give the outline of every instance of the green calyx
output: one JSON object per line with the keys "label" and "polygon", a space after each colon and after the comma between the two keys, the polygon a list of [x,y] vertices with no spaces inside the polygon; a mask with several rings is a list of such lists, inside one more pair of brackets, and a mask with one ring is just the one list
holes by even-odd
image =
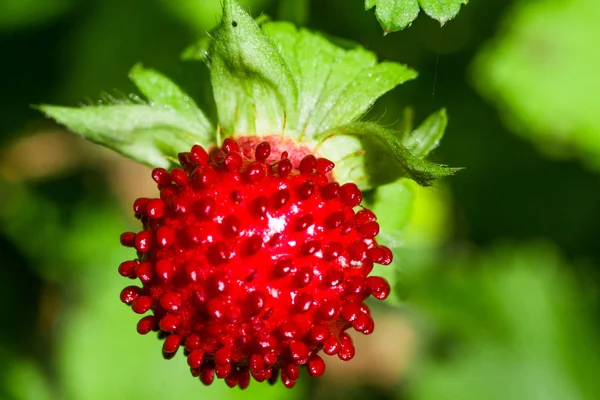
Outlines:
{"label": "green calyx", "polygon": [[426,120],[421,127],[408,134],[401,134],[372,123],[357,122],[381,96],[395,87],[416,77],[416,72],[401,64],[390,62],[378,62],[374,54],[360,47],[345,49],[335,45],[322,36],[283,22],[265,22],[259,25],[235,0],[224,0],[222,21],[215,31],[184,52],[183,59],[202,59],[208,66],[217,115],[212,121],[197,105],[195,101],[167,77],[153,70],[135,66],[130,73],[130,77],[147,101],[128,100],[78,108],[43,105],[39,108],[47,115],[90,140],[110,148],[128,157],[153,167],[171,167],[179,152],[186,151],[194,144],[210,147],[217,144],[218,136],[265,135],[280,134],[311,148],[335,162],[338,181],[354,180],[364,190],[407,177],[427,186],[435,179],[451,174],[456,170],[425,161],[424,157],[437,146],[446,127],[446,116],[443,110]]}

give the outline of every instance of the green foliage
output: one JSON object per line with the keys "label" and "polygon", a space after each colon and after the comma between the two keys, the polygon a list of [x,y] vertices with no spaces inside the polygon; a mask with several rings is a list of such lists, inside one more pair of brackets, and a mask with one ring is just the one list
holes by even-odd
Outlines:
{"label": "green foliage", "polygon": [[457,15],[462,5],[467,4],[469,0],[419,0],[420,5],[424,12],[430,17],[439,21],[442,25]]}
{"label": "green foliage", "polygon": [[[214,26],[221,0],[71,0],[76,12],[46,12],[61,0],[0,0],[0,34],[5,62],[0,65],[2,86],[0,177],[0,299],[4,305],[0,315],[8,328],[0,331],[0,398],[14,400],[137,398],[171,398],[268,399],[272,398],[445,400],[484,399],[600,399],[597,376],[599,347],[598,293],[600,176],[577,165],[545,158],[520,138],[530,139],[547,154],[578,157],[594,166],[597,162],[598,57],[595,45],[597,3],[583,0],[529,2],[489,0],[469,4],[469,18],[458,18],[442,30],[443,38],[438,48],[439,31],[433,22],[389,38],[372,31],[373,16],[363,11],[359,0],[339,13],[346,0],[311,1],[310,28],[355,39],[386,59],[412,62],[424,78],[389,94],[370,111],[367,120],[382,120],[402,146],[419,159],[433,148],[446,120],[441,110],[416,129],[398,124],[398,114],[411,102],[421,110],[431,107],[431,77],[437,72],[436,101],[445,95],[451,118],[450,134],[436,154],[444,161],[469,166],[464,172],[433,187],[421,187],[409,179],[396,179],[403,171],[378,137],[371,135],[335,135],[314,145],[321,154],[333,154],[346,177],[374,190],[365,191],[365,204],[376,212],[381,229],[378,241],[394,250],[393,264],[375,267],[374,274],[385,276],[395,288],[385,303],[372,302],[377,327],[366,346],[421,351],[408,361],[394,353],[387,360],[362,347],[341,373],[333,359],[322,379],[301,379],[293,390],[252,383],[249,391],[230,390],[220,381],[208,389],[190,376],[182,357],[164,362],[156,336],[141,337],[134,331],[137,318],[118,301],[118,291],[127,284],[116,272],[118,263],[134,254],[119,248],[118,234],[140,228],[131,216],[131,200],[137,195],[148,195],[149,172],[60,133],[46,133],[57,129],[25,106],[32,102],[72,103],[116,86],[130,92],[124,71],[140,61],[170,75],[182,91],[154,71],[137,67],[130,73],[146,100],[117,101],[117,105],[138,105],[174,111],[186,129],[175,128],[176,135],[188,135],[188,126],[201,126],[204,114],[212,127],[207,140],[213,144],[218,121],[212,111],[210,90],[197,91],[208,72],[196,61],[183,67],[194,76],[172,75],[181,45]],[[482,51],[473,71],[478,90],[491,101],[485,103],[474,91],[461,69],[482,49],[480,42],[493,33],[495,37]],[[262,10],[281,19],[282,1],[253,0],[239,3],[256,14]],[[416,344],[397,329],[385,331],[386,321],[399,319],[413,329]],[[207,36],[189,59],[206,58],[213,39]],[[552,240],[569,261],[562,259],[553,245],[522,245],[539,236]],[[328,39],[353,53],[368,53],[354,44]],[[180,149],[156,152],[160,164]],[[262,34],[269,34],[268,18],[259,18]],[[274,36],[268,36],[287,63],[288,58]],[[293,29],[291,34],[314,39],[308,31]],[[273,23],[282,32],[280,42],[285,42],[285,23]],[[510,238],[509,245],[492,246],[500,238]],[[510,135],[496,115],[520,136]],[[394,305],[383,315],[375,308]],[[66,165],[54,165],[66,153]],[[168,93],[152,89],[154,81]],[[439,68],[433,61],[439,47]]]}
{"label": "green foliage", "polygon": [[418,157],[424,157],[428,155],[439,146],[441,140],[445,132],[448,121],[446,111],[447,110],[444,109],[432,114],[416,129],[405,136],[402,140],[403,146],[414,155]]}
{"label": "green foliage", "polygon": [[50,400],[53,398],[49,383],[45,376],[41,366],[34,360],[7,353],[0,347],[0,355],[4,362],[11,360],[7,364],[0,394],[6,393],[9,399],[20,400]]}
{"label": "green foliage", "polygon": [[[346,50],[333,44],[323,37],[287,23],[264,22],[261,26],[235,1],[224,1],[221,23],[212,34],[213,40],[203,39],[184,53],[184,59],[203,59],[208,65],[218,120],[211,123],[191,98],[169,79],[155,71],[135,66],[129,76],[148,100],[149,104],[109,104],[78,109],[43,105],[41,111],[89,139],[151,166],[168,166],[178,153],[197,143],[208,147],[216,142],[216,125],[226,136],[243,134],[266,135],[281,132],[311,146],[319,146],[334,131],[346,136],[360,136],[359,140],[343,139],[332,146],[324,147],[324,154],[337,163],[353,152],[366,151],[369,155],[356,165],[342,165],[337,168],[338,179],[345,181],[357,176],[360,185],[365,189],[392,182],[402,176],[410,177],[427,186],[435,179],[451,174],[455,170],[423,161],[424,154],[413,155],[394,134],[371,123],[351,125],[367,112],[377,99],[398,85],[416,77],[416,72],[401,64],[390,62],[377,62],[375,55],[359,46]],[[414,151],[424,153],[415,144],[423,134],[423,142],[432,141],[431,147],[442,137],[446,123],[426,128],[433,132],[417,130],[408,139]]]}
{"label": "green foliage", "polygon": [[462,5],[468,3],[468,0],[365,0],[365,9],[368,10],[375,7],[375,14],[386,34],[404,29],[412,23],[417,17],[421,9],[430,17],[437,20],[443,25],[457,15]]}
{"label": "green foliage", "polygon": [[414,206],[417,189],[413,187],[408,179],[399,179],[392,183],[380,186],[372,193],[372,197],[367,200],[368,207],[377,215],[381,230],[378,237],[380,242],[385,243],[393,250],[395,257],[392,264],[388,266],[374,265],[373,275],[385,277],[393,289],[386,300],[386,304],[396,304],[400,302],[402,296],[400,291],[398,290],[401,277],[401,256],[401,252],[400,248],[407,245],[403,241],[405,230],[414,212]]}
{"label": "green foliage", "polygon": [[154,70],[149,69],[145,69],[140,65],[136,65],[130,72],[129,77],[136,85],[141,92],[148,100],[152,105],[169,107],[176,111],[197,122],[197,130],[204,133],[205,138],[198,138],[198,140],[205,141],[210,140],[214,129],[211,124],[193,100],[168,78]]}
{"label": "green foliage", "polygon": [[[3,232],[26,257],[35,268],[35,272],[46,280],[58,284],[67,277],[82,272],[81,259],[86,257],[102,259],[106,248],[112,248],[115,237],[120,234],[118,221],[119,213],[102,202],[95,202],[88,199],[79,199],[71,194],[66,200],[60,198],[61,191],[47,193],[48,190],[43,187],[36,188],[21,184],[8,183],[0,180],[0,192],[12,194],[0,198],[0,223]],[[53,181],[53,189],[73,186],[70,179],[63,181]],[[90,227],[94,227],[93,234],[89,234]],[[93,206],[94,212],[88,213]],[[45,224],[39,224],[42,219]]]}
{"label": "green foliage", "polygon": [[412,388],[416,398],[448,400],[469,398],[490,399],[595,399],[600,393],[600,384],[595,376],[600,364],[600,344],[592,326],[589,311],[583,306],[585,299],[555,248],[547,244],[531,243],[518,245],[510,244],[495,247],[492,251],[473,259],[459,259],[418,274],[417,281],[412,281],[411,303],[429,317],[428,330],[431,344],[444,343],[445,350],[441,354],[432,349],[417,369],[419,377]]}
{"label": "green foliage", "polygon": [[[375,142],[379,144],[379,152],[375,152],[375,156],[383,160],[388,165],[388,169],[380,172],[381,178],[388,177],[388,181],[392,181],[403,175],[409,177],[421,185],[426,186],[431,185],[434,180],[454,174],[459,169],[436,164],[428,161],[410,152],[403,144],[398,132],[387,129],[375,123],[362,122],[358,122],[339,127],[329,132],[322,133],[322,139],[326,140],[327,138],[335,136],[354,136],[360,139],[366,138],[371,143]],[[437,124],[437,132],[434,128],[430,131],[420,128],[422,131],[427,133],[428,137],[435,136],[441,136],[444,126],[441,124]],[[399,168],[393,168],[385,157],[385,153],[381,153],[383,149],[387,150],[387,153],[392,155]],[[372,164],[366,163],[364,168],[369,168]],[[429,126],[429,121],[425,123]],[[377,171],[371,171],[375,174]]]}
{"label": "green foliage", "polygon": [[156,167],[169,167],[181,149],[190,148],[193,144],[205,141],[207,137],[205,127],[196,120],[167,106],[159,105],[131,104],[114,104],[80,108],[60,107],[44,105],[39,108],[47,115],[61,122],[71,130],[81,134],[91,141],[101,144],[137,161]]}
{"label": "green foliage", "polygon": [[596,21],[600,11],[600,3],[594,0],[576,0],[561,2],[549,0],[516,3],[504,19],[504,28],[499,34],[481,53],[475,65],[475,77],[479,90],[503,111],[504,118],[509,127],[524,137],[531,139],[543,152],[560,157],[576,156],[595,169],[600,169],[600,120],[597,116],[597,111],[600,107],[600,81],[597,76],[600,65],[600,55],[588,38],[600,37],[600,27]]}
{"label": "green foliage", "polygon": [[215,33],[216,37],[209,50],[209,63],[211,71],[211,80],[221,128],[228,134],[239,133],[267,133],[280,132],[286,127],[286,118],[295,119],[298,100],[298,89],[289,67],[284,61],[276,46],[264,35],[252,17],[235,1],[225,1],[221,25]]}
{"label": "green foliage", "polygon": [[365,0],[365,9],[367,10],[375,7],[375,14],[385,32],[393,32],[401,30],[410,25],[418,16],[420,9],[418,2],[418,0]]}
{"label": "green foliage", "polygon": [[73,0],[2,0],[0,3],[0,31],[5,30],[13,30],[24,26],[48,23],[68,10],[73,4]]}
{"label": "green foliage", "polygon": [[309,139],[318,133],[355,120],[364,114],[377,98],[400,84],[416,77],[416,73],[401,64],[385,62],[378,64],[375,55],[359,47],[348,51],[332,44],[321,36],[303,29],[298,30],[290,23],[264,23],[261,30],[243,9],[233,3],[226,3],[226,12],[220,27],[215,33],[216,38],[210,49],[208,57],[221,126],[227,132],[273,133],[283,131],[287,134]]}
{"label": "green foliage", "polygon": [[358,47],[348,51],[332,44],[321,36],[302,29],[298,30],[289,23],[273,23],[264,25],[264,31],[276,44],[290,68],[299,90],[297,121],[291,124],[291,133],[310,138],[323,131],[354,121],[365,113],[378,98],[398,85],[416,77],[416,72],[401,64],[388,62],[378,63],[374,54]]}
{"label": "green foliage", "polygon": [[214,138],[214,128],[192,99],[174,83],[163,75],[151,69],[144,69],[141,65],[137,65],[130,71],[130,78],[138,87],[148,100],[149,104],[135,104],[128,100],[121,102],[125,104],[109,104],[79,108],[61,107],[45,105],[40,106],[41,111],[64,124],[71,130],[79,133],[91,141],[101,144],[137,161],[152,166],[169,167],[180,150],[196,143],[210,143]]}

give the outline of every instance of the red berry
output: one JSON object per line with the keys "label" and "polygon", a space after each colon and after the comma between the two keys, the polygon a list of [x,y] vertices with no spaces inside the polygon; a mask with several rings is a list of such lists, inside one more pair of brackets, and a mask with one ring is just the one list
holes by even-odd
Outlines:
{"label": "red berry", "polygon": [[324,373],[325,369],[325,364],[322,358],[315,354],[309,359],[308,364],[308,371],[311,376],[320,376]]}
{"label": "red berry", "polygon": [[119,273],[120,274],[125,277],[134,278],[135,278],[136,274],[135,270],[136,270],[138,263],[135,259],[130,261],[126,261],[120,264],[120,265],[118,269]]}
{"label": "red berry", "polygon": [[171,177],[168,171],[163,168],[155,168],[152,172],[152,177],[155,182],[159,185],[159,187],[165,186],[171,183]]}
{"label": "red berry", "polygon": [[136,236],[134,232],[126,232],[120,235],[120,242],[123,246],[128,247],[134,247],[135,241],[135,236]]}
{"label": "red berry", "polygon": [[283,178],[287,177],[290,173],[293,167],[291,162],[287,159],[282,159],[277,165],[277,169],[278,175],[282,178]]}
{"label": "red berry", "polygon": [[301,161],[298,167],[299,172],[302,174],[307,175],[311,174],[316,167],[317,165],[317,161],[314,155],[306,155]]}
{"label": "red berry", "polygon": [[163,356],[166,358],[170,358],[178,349],[181,341],[181,337],[179,335],[173,334],[168,336],[167,336],[164,342],[163,343]]}
{"label": "red berry", "polygon": [[191,154],[193,159],[198,165],[203,166],[208,162],[208,154],[204,148],[202,146],[198,145],[194,145],[191,150]]}
{"label": "red berry", "polygon": [[238,142],[231,138],[226,138],[223,143],[222,148],[222,150],[226,153],[234,152],[238,152],[241,150]]}
{"label": "red berry", "polygon": [[258,161],[266,161],[269,156],[271,151],[271,147],[269,143],[267,142],[262,142],[257,145],[255,152],[255,159]]}
{"label": "red berry", "polygon": [[312,376],[321,376],[325,370],[325,361],[317,354],[322,348],[324,353],[347,361],[354,356],[354,345],[345,331],[350,328],[366,334],[373,332],[374,326],[369,309],[363,303],[369,295],[384,300],[391,290],[384,278],[369,275],[375,263],[386,265],[392,261],[392,251],[376,242],[379,227],[374,214],[365,208],[355,212],[363,197],[354,183],[340,184],[334,181],[334,163],[324,158],[318,158],[306,148],[276,136],[226,139],[221,148],[207,151],[198,145],[179,156],[181,167],[168,171],[158,168],[151,173],[160,191],[160,198],[135,200],[133,209],[144,225],[139,233],[128,232],[121,235],[121,244],[136,249],[139,259],[123,262],[118,269],[123,277],[140,279],[143,287],[127,286],[121,293],[121,300],[139,314],[152,312],[138,321],[137,330],[141,335],[158,330],[163,343],[163,356],[169,360],[182,345],[192,374],[208,385],[217,377],[230,386],[248,387],[251,375],[255,380],[274,382],[280,377],[285,387],[293,387],[303,367]]}
{"label": "red berry", "polygon": [[139,320],[139,321],[137,325],[137,329],[138,333],[143,335],[148,333],[155,328],[156,322],[156,320],[154,316],[146,316]]}
{"label": "red berry", "polygon": [[135,313],[142,314],[146,313],[151,307],[153,302],[152,298],[148,296],[142,296],[133,301],[132,306],[132,308]]}
{"label": "red berry", "polygon": [[329,160],[325,158],[320,158],[316,160],[316,167],[317,171],[323,174],[326,174],[330,172],[334,169],[335,165],[334,163]]}
{"label": "red berry", "polygon": [[122,290],[121,295],[120,293],[120,298],[122,302],[128,305],[132,305],[133,302],[138,299],[142,292],[140,288],[135,286],[128,286]]}
{"label": "red berry", "polygon": [[194,350],[188,355],[187,360],[189,366],[193,368],[197,368],[201,366],[203,362],[204,356],[204,352],[201,350]]}
{"label": "red berry", "polygon": [[241,155],[238,153],[230,153],[225,157],[224,164],[225,166],[228,171],[238,171],[239,169],[242,165],[243,161]]}
{"label": "red berry", "polygon": [[359,204],[362,200],[362,195],[356,184],[352,183],[346,183],[340,187],[340,191],[339,192],[342,202],[346,203],[348,206],[353,207]]}
{"label": "red berry", "polygon": [[144,230],[140,232],[135,236],[135,247],[139,252],[144,253],[149,252],[153,245],[153,233],[148,230]]}

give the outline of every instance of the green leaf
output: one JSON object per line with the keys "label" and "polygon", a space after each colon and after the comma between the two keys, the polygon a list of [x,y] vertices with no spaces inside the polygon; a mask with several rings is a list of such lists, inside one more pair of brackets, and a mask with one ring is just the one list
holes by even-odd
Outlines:
{"label": "green leaf", "polygon": [[[185,51],[183,57],[189,59],[202,59],[208,64],[219,125],[225,135],[269,135],[281,133],[315,149],[322,145],[316,136],[355,122],[367,112],[378,98],[398,85],[416,77],[416,72],[401,64],[390,62],[378,62],[374,54],[355,44],[350,50],[334,44],[320,34],[297,28],[289,23],[264,22],[261,26],[234,0],[225,0],[222,22],[211,35]],[[166,77],[155,71],[136,66],[129,75],[151,103],[147,105],[129,105],[93,107],[82,110],[45,107],[44,111],[70,128],[97,142],[150,165],[163,166],[185,146],[195,143],[211,144],[214,130],[207,118],[198,108],[195,102]],[[434,166],[418,160],[407,152],[398,158],[376,134],[369,138],[359,135],[340,135],[327,141],[325,154],[339,155],[331,159],[338,164],[337,172],[340,178],[357,180],[364,189],[394,181],[403,175],[402,169],[424,185],[436,176],[443,176],[442,169],[436,172]],[[366,162],[351,155],[367,151]]]}
{"label": "green leaf", "polygon": [[[182,52],[181,57],[182,60],[198,60],[203,61],[209,63],[210,50],[214,37],[217,28],[207,33],[191,45],[189,46]],[[266,14],[262,14],[255,19],[256,24],[260,26],[266,22],[270,21],[270,17]]]}
{"label": "green leaf", "polygon": [[42,112],[66,126],[69,130],[79,133],[88,139],[112,149],[130,158],[153,167],[169,167],[177,153],[184,151],[196,143],[201,143],[205,138],[204,127],[195,120],[169,107],[160,105],[127,104],[106,105],[78,108],[43,105],[39,107]]}
{"label": "green leaf", "polygon": [[215,129],[193,100],[174,83],[163,75],[151,69],[146,69],[137,64],[130,72],[130,78],[138,87],[144,96],[149,100],[150,104],[111,104],[81,108],[61,107],[46,105],[40,106],[40,110],[50,117],[92,141],[112,149],[130,158],[153,167],[169,167],[179,152],[187,150],[194,144],[211,145],[215,139]]}
{"label": "green leaf", "polygon": [[[387,62],[383,62],[368,68],[363,69],[354,81],[353,81],[342,89],[338,86],[331,89],[333,93],[327,92],[329,94],[340,94],[326,114],[317,129],[322,130],[357,119],[365,113],[373,104],[375,100],[399,84],[416,77],[416,72],[407,68],[406,66],[395,63]],[[375,83],[372,79],[362,79],[365,78],[371,78],[376,77]]]}
{"label": "green leaf", "polygon": [[408,26],[418,17],[420,7],[428,15],[432,18],[438,20],[442,25],[457,15],[462,4],[467,4],[469,0],[365,0],[365,9],[368,10],[376,6],[375,14],[386,34],[404,29]]}
{"label": "green leaf", "polygon": [[365,0],[365,7],[366,10],[376,7],[375,12],[376,17],[380,23],[385,32],[385,33],[398,31],[403,29],[410,25],[417,17],[420,11],[419,7],[418,0]]}
{"label": "green leaf", "polygon": [[71,0],[2,0],[0,3],[0,31],[8,31],[29,26],[45,24],[51,22],[69,10],[76,3]]}
{"label": "green leaf", "polygon": [[283,131],[288,118],[294,121],[298,98],[298,89],[288,66],[283,59],[274,43],[262,33],[257,23],[236,1],[224,0],[223,17],[220,26],[215,33],[216,39],[210,44],[209,65],[211,72],[211,80],[221,128],[228,134],[253,133],[274,133]]}
{"label": "green leaf", "polygon": [[[2,375],[2,389],[0,393],[8,397],[2,397],[17,400],[51,400],[53,396],[52,384],[46,375],[40,362],[36,362],[31,356],[11,354],[19,352],[10,341],[5,341],[0,347],[0,355],[6,364],[6,367]],[[9,347],[14,347],[8,351]]]}
{"label": "green leaf", "polygon": [[[414,191],[410,184],[410,181],[406,179],[400,179],[392,183],[378,187],[375,191],[373,200],[370,208],[378,217],[382,230],[384,236],[397,236],[407,223],[411,214],[414,195]],[[395,201],[388,201],[393,198]]]}
{"label": "green leaf", "polygon": [[468,3],[468,0],[419,0],[420,5],[424,12],[432,18],[437,20],[443,25],[448,21],[454,18],[458,13],[460,11],[461,5]]}
{"label": "green leaf", "polygon": [[214,128],[195,102],[175,84],[165,76],[151,69],[146,69],[138,64],[130,71],[129,77],[149,101],[156,105],[162,105],[170,107],[193,120],[196,120],[198,124],[197,131],[205,133],[205,138],[199,142],[204,143],[210,141],[214,135]]}
{"label": "green leaf", "polygon": [[446,260],[422,274],[413,284],[412,305],[428,318],[429,326],[421,331],[423,340],[434,334],[430,344],[442,343],[447,350],[441,358],[436,346],[424,345],[421,350],[430,353],[420,355],[419,370],[410,390],[410,398],[450,400],[459,399],[597,399],[600,389],[597,373],[600,363],[600,344],[597,333],[597,318],[592,311],[592,293],[586,293],[580,277],[575,277],[572,271],[582,272],[581,266],[567,265],[556,247],[547,243],[506,243],[471,259],[464,257],[451,261]]}
{"label": "green leaf", "polygon": [[600,109],[600,80],[597,75],[600,68],[600,54],[591,38],[600,37],[600,26],[597,21],[600,10],[600,2],[593,0],[581,0],[562,2],[545,0],[533,2],[514,2],[502,24],[505,28],[486,46],[476,59],[474,77],[477,88],[489,101],[497,106],[508,128],[525,138],[534,142],[539,150],[549,156],[561,159],[577,157],[593,170],[600,171],[600,119],[597,114]]}
{"label": "green leaf", "polygon": [[407,136],[403,138],[402,143],[406,149],[416,156],[421,158],[426,156],[439,146],[439,144],[445,132],[447,124],[447,114],[445,109],[442,109],[431,115],[415,130]]}
{"label": "green leaf", "polygon": [[303,29],[297,30],[291,23],[273,22],[264,25],[263,30],[276,44],[291,70],[299,91],[298,118],[296,126],[292,126],[294,132],[301,132],[302,136],[312,137],[317,133],[334,127],[352,122],[364,114],[373,104],[375,100],[398,85],[416,77],[416,72],[401,64],[389,62],[378,63],[375,54],[358,47],[348,51],[333,44],[322,36]]}
{"label": "green leaf", "polygon": [[[393,181],[403,176],[409,177],[421,185],[428,186],[432,184],[434,180],[455,174],[460,168],[453,168],[432,163],[414,155],[403,145],[398,133],[380,126],[374,123],[362,122],[357,122],[342,126],[318,135],[317,138],[321,139],[322,150],[325,155],[335,159],[343,158],[339,152],[345,153],[347,158],[354,151],[358,157],[359,163],[348,169],[364,174],[363,179],[349,176],[338,177],[338,180],[343,181],[347,179],[357,181],[363,189],[378,186],[384,183]],[[362,143],[353,147],[344,142],[342,146],[338,140],[334,145],[325,146],[326,142],[340,138],[347,141],[346,137],[354,137]],[[361,149],[365,149],[363,154],[357,153]],[[391,162],[387,155],[392,155]]]}
{"label": "green leaf", "polygon": [[413,213],[415,198],[415,188],[411,186],[411,181],[407,179],[400,179],[394,182],[377,187],[374,191],[372,198],[369,198],[368,205],[369,209],[374,212],[381,227],[381,232],[378,237],[378,242],[391,248],[395,256],[391,265],[384,266],[380,265],[375,265],[373,271],[373,275],[381,276],[388,280],[392,289],[390,296],[385,300],[387,304],[397,304],[401,301],[400,291],[395,289],[399,286],[399,282],[401,267],[401,262],[397,256],[403,243],[403,231],[406,225],[409,221]]}
{"label": "green leaf", "polygon": [[[400,84],[416,77],[416,72],[403,65],[390,62],[378,63],[374,54],[359,47],[347,50],[335,45],[320,35],[284,22],[266,22],[261,27],[236,3],[225,3],[227,11],[220,27],[213,35],[216,39],[210,44],[208,59],[221,127],[228,133],[250,132],[259,134],[283,132],[294,137],[310,140],[316,133],[354,121],[365,113],[379,97]],[[184,52],[184,58],[204,58],[207,42],[203,41]]]}

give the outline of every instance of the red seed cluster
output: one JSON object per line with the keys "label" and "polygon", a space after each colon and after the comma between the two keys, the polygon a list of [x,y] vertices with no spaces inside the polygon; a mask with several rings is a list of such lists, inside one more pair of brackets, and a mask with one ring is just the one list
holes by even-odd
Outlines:
{"label": "red seed cluster", "polygon": [[170,360],[181,346],[192,374],[208,385],[215,377],[224,379],[228,386],[248,387],[251,375],[255,380],[274,383],[280,376],[285,387],[293,387],[303,366],[311,376],[321,376],[326,368],[319,351],[349,361],[356,353],[351,338],[345,331],[350,328],[368,335],[375,328],[369,309],[363,302],[370,295],[383,301],[391,289],[384,278],[369,275],[375,263],[386,265],[392,261],[391,251],[374,240],[380,228],[373,213],[361,206],[362,194],[354,183],[339,184],[332,179],[333,162],[308,154],[294,164],[287,151],[273,153],[267,140],[242,148],[234,139],[225,139],[221,148],[208,153],[199,145],[178,156],[182,168],[152,170],[152,176],[160,191],[160,199],[139,198],[132,207],[144,226],[143,231],[122,233],[121,244],[137,249],[138,259],[123,262],[118,269],[121,276],[142,281],[140,286],[128,286],[121,293],[121,300],[139,314],[152,313],[140,319],[136,328],[141,335],[155,330],[163,341],[163,356]]}

